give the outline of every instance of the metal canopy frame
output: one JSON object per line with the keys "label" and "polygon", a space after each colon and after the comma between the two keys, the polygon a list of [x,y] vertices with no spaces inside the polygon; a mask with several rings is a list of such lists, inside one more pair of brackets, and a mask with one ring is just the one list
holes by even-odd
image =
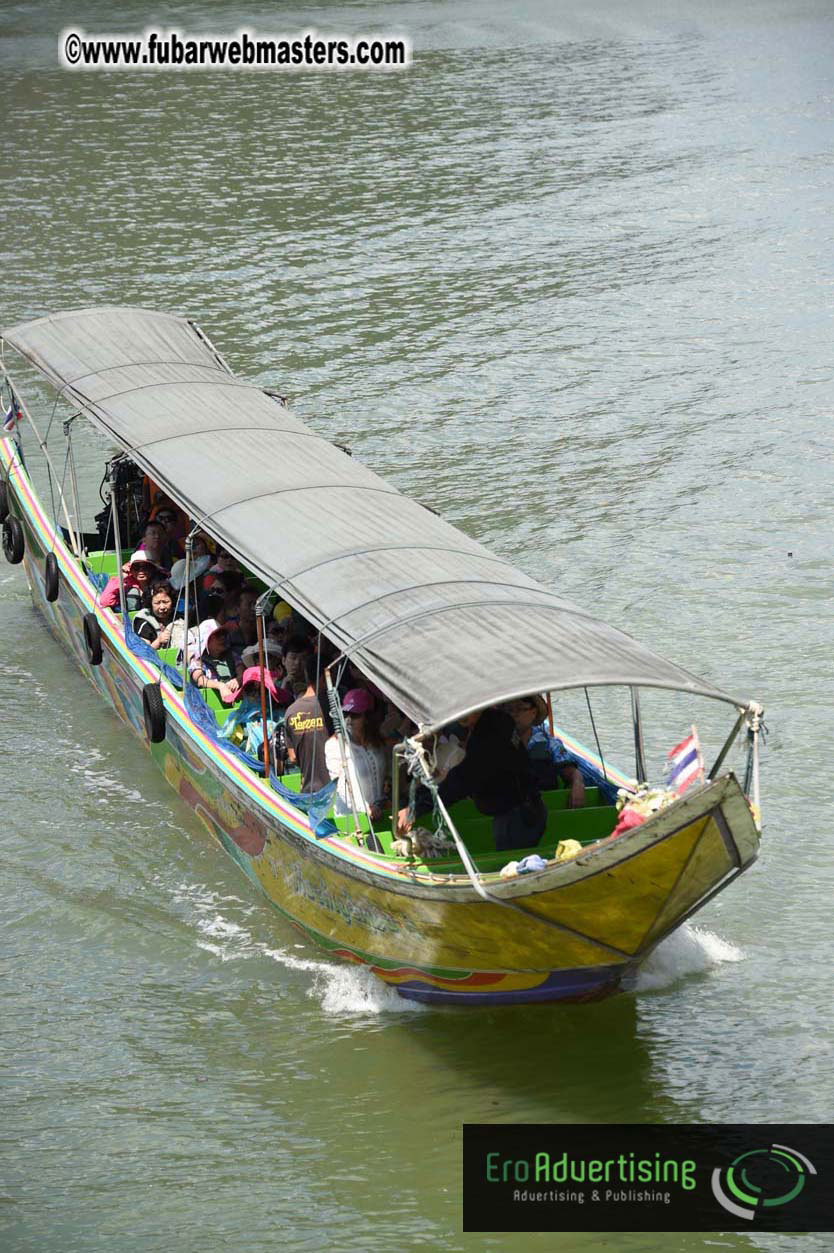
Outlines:
{"label": "metal canopy frame", "polygon": [[[539,584],[458,531],[295,420],[262,389],[238,379],[204,333],[189,319],[132,308],[74,310],[11,328],[1,336],[146,472],[201,527],[297,609],[426,733],[477,709],[534,692],[619,685],[684,691],[747,709],[749,705],[655,654]],[[265,489],[211,503],[200,453],[207,439],[220,435],[291,445],[271,484],[265,465],[256,465]],[[295,532],[286,498],[303,494],[335,506],[316,530],[309,517],[300,517]],[[206,386],[233,388],[235,412],[227,425],[203,410]],[[338,502],[345,491],[362,494],[370,516],[365,532],[341,516]],[[118,370],[134,377],[134,386],[96,396],[95,381]],[[160,393],[165,395],[165,418],[180,431],[152,435]],[[511,621],[522,627],[509,660],[502,649]],[[358,599],[354,594],[358,567],[369,580]],[[431,673],[434,658],[447,662],[447,678]],[[195,448],[178,461],[172,451],[186,440]],[[461,595],[475,584],[501,595]],[[213,482],[215,493],[231,482],[219,469]],[[447,691],[449,671],[461,680],[459,694]],[[437,579],[425,579],[426,562],[437,561]],[[506,572],[486,579],[485,560]],[[473,664],[501,680],[472,676]],[[203,371],[202,379],[167,376]],[[294,472],[313,481],[293,484]],[[266,540],[273,517],[276,540]],[[373,515],[374,499],[388,502]]]}

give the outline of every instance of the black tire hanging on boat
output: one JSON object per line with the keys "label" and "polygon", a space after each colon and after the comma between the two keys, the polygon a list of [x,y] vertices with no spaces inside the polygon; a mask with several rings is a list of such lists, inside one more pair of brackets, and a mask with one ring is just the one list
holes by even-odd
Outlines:
{"label": "black tire hanging on boat", "polygon": [[146,732],[151,743],[159,743],[164,740],[166,731],[166,715],[159,682],[145,685],[142,696],[143,710]]}
{"label": "black tire hanging on boat", "polygon": [[3,523],[2,542],[4,554],[10,564],[19,564],[22,560],[25,549],[25,544],[23,530],[19,521],[15,517],[8,515]]}
{"label": "black tire hanging on boat", "polygon": [[45,570],[44,581],[45,597],[48,602],[55,602],[58,598],[60,587],[59,570],[56,556],[53,552],[49,552],[46,557],[45,562]]}
{"label": "black tire hanging on boat", "polygon": [[0,480],[0,523],[4,522],[8,516],[9,512],[8,495],[8,489],[7,484],[4,480]]}
{"label": "black tire hanging on boat", "polygon": [[83,628],[86,650],[91,665],[96,666],[101,664],[103,655],[102,650],[101,631],[97,616],[93,613],[84,614],[83,623]]}

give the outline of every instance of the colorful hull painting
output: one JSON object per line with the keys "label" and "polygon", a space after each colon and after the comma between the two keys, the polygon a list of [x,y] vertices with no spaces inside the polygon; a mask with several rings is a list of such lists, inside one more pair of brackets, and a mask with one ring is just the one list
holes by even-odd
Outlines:
{"label": "colorful hull painting", "polygon": [[[482,882],[495,901],[482,901],[465,875],[443,875],[374,853],[341,836],[316,839],[305,817],[206,736],[192,720],[178,691],[163,680],[161,688],[167,717],[165,740],[148,744],[142,710],[143,686],[160,681],[159,671],[127,650],[116,614],[96,606],[93,586],[41,506],[9,440],[0,440],[0,470],[8,476],[10,506],[25,532],[24,565],[35,605],[90,679],[147,746],[168,781],[275,908],[335,957],[365,965],[405,997],[435,1003],[488,1004],[595,999],[629,984],[640,961],[663,938],[755,860],[759,840],[746,800],[732,774],[690,794],[649,822],[617,838],[601,839],[573,860],[510,881],[488,873]],[[103,663],[91,667],[85,650],[82,619],[96,611],[102,632]],[[44,593],[44,561],[52,550],[61,571],[59,598],[50,604]]]}

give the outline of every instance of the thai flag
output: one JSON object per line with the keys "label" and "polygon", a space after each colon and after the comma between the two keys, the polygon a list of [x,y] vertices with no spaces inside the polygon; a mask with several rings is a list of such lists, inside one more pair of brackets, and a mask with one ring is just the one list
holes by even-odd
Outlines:
{"label": "thai flag", "polygon": [[668,754],[664,771],[668,787],[675,790],[682,795],[689,785],[697,780],[702,782],[704,775],[704,764],[696,728],[693,724],[690,735],[673,748]]}
{"label": "thai flag", "polygon": [[12,395],[10,407],[4,415],[3,428],[4,433],[9,434],[13,433],[19,423],[22,419],[22,414],[17,402]]}

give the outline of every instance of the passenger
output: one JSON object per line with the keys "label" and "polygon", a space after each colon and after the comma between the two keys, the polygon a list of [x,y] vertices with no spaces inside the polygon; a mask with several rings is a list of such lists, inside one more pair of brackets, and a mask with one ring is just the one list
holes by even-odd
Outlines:
{"label": "passenger", "polygon": [[192,569],[199,564],[202,568],[202,574],[193,576],[197,579],[198,595],[206,592],[214,579],[214,575],[210,573],[210,569],[215,560],[214,556],[210,549],[207,538],[201,533],[196,533],[192,539]]}
{"label": "passenger", "polygon": [[148,559],[168,573],[179,554],[173,550],[167,536],[165,529],[159,521],[148,521],[145,530],[139,545],[139,551],[143,551]]}
{"label": "passenger", "polygon": [[[470,795],[478,811],[493,818],[493,835],[496,849],[501,851],[537,846],[545,830],[548,815],[529,758],[517,738],[513,721],[507,712],[498,708],[489,708],[458,720],[468,732],[464,761],[451,769],[439,788],[439,794],[447,807]],[[403,809],[398,816],[398,830],[409,830],[407,809]],[[417,806],[418,811],[426,812],[430,806],[427,800]]]}
{"label": "passenger", "polygon": [[392,747],[414,732],[414,724],[394,704],[390,699],[384,697],[383,706],[384,713],[380,725],[380,734],[384,744]]}
{"label": "passenger", "polygon": [[[122,567],[122,575],[125,591],[125,598],[128,612],[134,612],[142,606],[143,599],[152,582],[167,577],[167,573],[148,560],[143,550],[137,550]],[[109,608],[121,613],[120,586],[118,574],[110,577],[99,598],[99,604],[103,607]]]}
{"label": "passenger", "polygon": [[242,583],[244,575],[240,565],[236,558],[224,548],[218,546],[215,558],[209,569],[206,579],[207,586],[211,587],[215,578],[219,575],[227,573],[239,574]]}
{"label": "passenger", "polygon": [[[253,756],[263,758],[263,713],[261,699],[261,670],[257,665],[246,669],[242,675],[240,696],[241,704],[230,716],[219,733],[221,737],[239,745],[246,752]],[[268,696],[267,705],[268,713],[267,717],[268,735],[274,736],[279,720],[283,723],[283,709],[292,700],[289,692],[276,686],[270,672],[265,671],[264,683]]]}
{"label": "passenger", "polygon": [[305,659],[310,651],[309,643],[306,637],[298,633],[293,633],[286,641],[284,648],[284,663],[286,670],[287,685],[297,694],[305,689],[306,683]]}
{"label": "passenger", "polygon": [[182,542],[185,533],[184,520],[180,511],[173,505],[161,503],[155,507],[150,520],[162,525],[170,554],[175,558],[184,554],[184,547]]}
{"label": "passenger", "polygon": [[213,597],[222,597],[226,617],[236,615],[240,596],[245,585],[245,581],[242,572],[234,571],[214,575],[212,584],[207,594]]}
{"label": "passenger", "polygon": [[237,663],[229,647],[228,634],[224,625],[213,619],[208,619],[199,625],[198,653],[192,657],[189,667],[192,680],[198,688],[217,690],[223,703],[231,704],[238,699],[243,667]]}
{"label": "passenger", "polygon": [[[286,675],[281,649],[268,639],[264,643],[264,653],[267,670],[271,673],[276,685],[282,686]],[[241,657],[244,667],[257,666],[260,660],[259,644],[255,643],[243,649]]]}
{"label": "passenger", "polygon": [[129,565],[129,573],[125,580],[125,598],[128,612],[133,612],[142,608],[147,601],[153,583],[163,578],[166,573],[153,562],[134,554]]}
{"label": "passenger", "polygon": [[284,647],[284,642],[286,634],[286,630],[282,624],[270,620],[267,630],[267,639],[269,643],[280,651],[283,659]]}
{"label": "passenger", "polygon": [[146,602],[136,615],[133,622],[134,631],[156,650],[169,647],[171,642],[177,593],[169,582],[154,582],[146,598]]}
{"label": "passenger", "polygon": [[292,618],[292,611],[290,606],[285,602],[279,600],[274,607],[272,613],[272,621],[278,633],[279,631],[283,640],[289,631]]}
{"label": "passenger", "polygon": [[367,812],[374,822],[381,818],[386,798],[386,776],[387,758],[379,732],[373,718],[374,700],[368,689],[357,688],[349,690],[342,702],[349,738],[344,747],[345,763],[342,759],[342,747],[336,734],[327,740],[325,751],[326,763],[331,778],[337,780],[337,791],[334,803],[334,813],[340,816],[351,813],[355,804],[357,812]]}
{"label": "passenger", "polygon": [[289,751],[287,739],[285,719],[288,707],[293,703],[293,697],[291,691],[287,688],[282,686],[277,688],[277,694],[273,704],[276,725],[271,744],[270,750],[272,769],[276,775],[281,776],[285,773],[289,758]]}
{"label": "passenger", "polygon": [[558,787],[560,778],[565,780],[569,788],[567,808],[580,808],[585,805],[585,786],[598,787],[603,804],[611,805],[617,800],[617,786],[605,778],[603,774],[589,763],[570,754],[558,737],[549,734],[546,724],[547,708],[545,700],[538,694],[511,702],[508,708],[514,720],[519,739],[526,749],[540,787],[544,792]]}
{"label": "passenger", "polygon": [[258,636],[255,609],[259,594],[256,590],[244,584],[240,591],[235,611],[228,611],[225,620],[229,629],[231,645],[234,651],[242,654],[243,650],[257,641]]}
{"label": "passenger", "polygon": [[318,791],[331,781],[327,767],[325,749],[328,736],[323,709],[316,690],[318,665],[315,653],[307,652],[302,655],[302,665],[306,687],[287,710],[285,724],[289,763],[298,765],[302,778],[302,792],[313,793]]}
{"label": "passenger", "polygon": [[[202,594],[202,580],[209,567],[212,558],[206,553],[197,555],[193,553],[189,571],[190,577],[189,599],[191,605],[201,602]],[[185,585],[186,559],[181,558],[172,565],[170,581],[178,596],[182,592]]]}

